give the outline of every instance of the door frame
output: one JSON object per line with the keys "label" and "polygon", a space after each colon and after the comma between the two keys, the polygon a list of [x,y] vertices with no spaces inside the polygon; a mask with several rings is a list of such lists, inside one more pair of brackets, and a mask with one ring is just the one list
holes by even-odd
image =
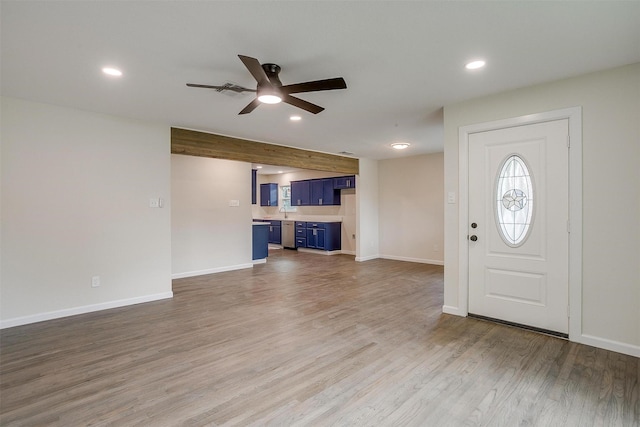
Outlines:
{"label": "door frame", "polygon": [[582,107],[578,106],[506,119],[464,126],[459,127],[459,167],[458,171],[459,187],[458,244],[459,251],[458,288],[460,315],[468,316],[469,278],[468,231],[469,216],[468,207],[468,197],[469,135],[476,133],[564,119],[568,119],[570,147],[569,154],[569,240],[569,298],[569,340],[578,341],[582,333],[582,180]]}

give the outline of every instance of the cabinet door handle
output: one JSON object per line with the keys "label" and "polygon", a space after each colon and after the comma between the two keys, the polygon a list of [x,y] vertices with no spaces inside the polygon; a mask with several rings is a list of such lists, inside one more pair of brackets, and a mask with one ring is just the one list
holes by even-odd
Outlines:
{"label": "cabinet door handle", "polygon": [[324,199],[320,198],[319,201],[319,205],[322,205],[322,200]]}

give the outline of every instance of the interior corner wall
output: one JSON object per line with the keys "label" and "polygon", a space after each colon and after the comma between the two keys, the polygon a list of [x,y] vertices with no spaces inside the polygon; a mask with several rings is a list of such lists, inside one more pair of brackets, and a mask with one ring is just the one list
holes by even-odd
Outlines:
{"label": "interior corner wall", "polygon": [[[1,250],[0,315],[1,327],[9,327],[76,314],[171,297],[170,244],[170,127],[56,106],[3,97],[1,123],[2,156],[1,209]],[[162,198],[166,208],[149,208],[151,198]],[[92,287],[93,276],[99,276],[100,286]]]}
{"label": "interior corner wall", "polygon": [[379,258],[379,173],[378,167],[380,163],[376,160],[363,159],[359,159],[359,174],[356,179],[356,261],[366,261],[372,259]]}
{"label": "interior corner wall", "polygon": [[[578,106],[582,106],[583,200],[582,319],[582,335],[576,339],[604,348],[621,348],[625,353],[640,355],[640,247],[640,167],[640,63],[489,96],[445,107],[444,113],[445,131],[445,191],[458,193],[458,128],[463,126]],[[458,204],[446,204],[445,212],[445,307],[451,307],[453,312],[460,304],[458,290],[459,249]]]}
{"label": "interior corner wall", "polygon": [[[172,277],[179,278],[252,267],[251,163],[174,154],[171,157],[171,182],[172,204],[171,213],[172,259],[171,263]],[[239,206],[231,206],[231,201],[237,201]]]}
{"label": "interior corner wall", "polygon": [[379,161],[379,177],[380,257],[391,259],[440,265],[444,264],[444,153],[434,153]]}

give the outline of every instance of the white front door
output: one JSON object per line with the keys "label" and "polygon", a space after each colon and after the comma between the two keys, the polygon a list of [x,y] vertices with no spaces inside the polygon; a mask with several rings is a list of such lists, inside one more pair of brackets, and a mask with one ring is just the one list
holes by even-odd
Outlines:
{"label": "white front door", "polygon": [[568,119],[545,122],[469,134],[469,222],[468,226],[469,288],[469,313],[564,334],[568,333],[569,220]]}

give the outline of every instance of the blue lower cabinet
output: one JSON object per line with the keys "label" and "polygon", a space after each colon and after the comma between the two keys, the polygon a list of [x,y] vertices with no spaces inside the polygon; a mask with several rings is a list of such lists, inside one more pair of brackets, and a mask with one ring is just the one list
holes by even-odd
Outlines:
{"label": "blue lower cabinet", "polygon": [[323,226],[317,226],[312,228],[307,228],[307,247],[317,249],[325,249],[325,242],[326,232]]}
{"label": "blue lower cabinet", "polygon": [[269,227],[269,243],[280,244],[281,244],[281,221],[277,220],[270,220],[271,225]]}
{"label": "blue lower cabinet", "polygon": [[306,222],[306,247],[328,251],[341,250],[341,222]]}
{"label": "blue lower cabinet", "polygon": [[268,257],[268,245],[269,225],[265,224],[254,224],[252,227],[252,260],[261,259]]}
{"label": "blue lower cabinet", "polygon": [[306,226],[306,222],[299,221],[295,221],[295,228],[296,248],[300,247],[304,248],[307,247],[306,240],[306,232],[307,234]]}

